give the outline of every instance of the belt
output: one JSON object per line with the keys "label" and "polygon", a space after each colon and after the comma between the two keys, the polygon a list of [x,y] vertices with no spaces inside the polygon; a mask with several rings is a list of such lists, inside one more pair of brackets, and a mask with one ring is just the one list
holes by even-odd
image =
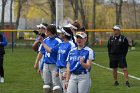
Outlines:
{"label": "belt", "polygon": [[83,74],[87,74],[89,72],[85,71],[81,71],[83,72],[72,72],[72,74],[77,75]]}
{"label": "belt", "polygon": [[60,69],[65,68],[67,67],[61,66],[57,67]]}
{"label": "belt", "polygon": [[47,64],[56,64],[54,63],[44,63]]}

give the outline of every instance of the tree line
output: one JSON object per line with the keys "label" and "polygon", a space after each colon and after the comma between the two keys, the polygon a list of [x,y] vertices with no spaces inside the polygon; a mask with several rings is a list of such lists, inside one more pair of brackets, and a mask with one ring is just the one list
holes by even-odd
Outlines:
{"label": "tree line", "polygon": [[[124,0],[119,0],[119,2],[113,2],[110,4],[105,4],[99,0],[63,0],[64,2],[64,19],[65,17],[69,17],[73,20],[78,20],[82,23],[80,24],[86,28],[94,28],[92,29],[99,28],[108,28],[112,27],[112,25],[116,24],[121,25],[125,28],[139,28],[140,26],[140,20],[138,17],[140,14],[139,9],[140,11],[140,5],[135,2],[135,0],[133,0],[133,3],[129,3],[122,1]],[[29,16],[33,17],[36,16],[36,18],[40,16],[44,18],[45,19],[50,20],[47,22],[52,23],[56,22],[55,21],[56,10],[55,9],[55,0],[40,0],[40,2],[37,1],[39,0],[10,0],[10,18],[9,22],[12,28],[13,22],[14,20],[12,20],[12,8],[14,4],[15,15],[15,28],[17,29],[19,24],[19,20],[21,17],[25,17],[30,23],[30,19],[32,19],[27,17]],[[4,14],[7,9],[5,9],[5,6],[7,2],[7,0],[2,0],[1,17],[1,22],[0,29],[3,29],[4,27]],[[36,13],[36,15],[32,15],[32,12],[36,10],[35,9],[39,10],[42,12],[40,14]]]}

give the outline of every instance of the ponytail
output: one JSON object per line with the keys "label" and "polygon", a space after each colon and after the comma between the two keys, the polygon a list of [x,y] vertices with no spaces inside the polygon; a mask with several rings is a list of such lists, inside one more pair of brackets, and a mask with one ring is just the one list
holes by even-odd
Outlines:
{"label": "ponytail", "polygon": [[75,41],[73,33],[72,32],[72,36],[71,37],[73,41],[77,48],[77,45]]}

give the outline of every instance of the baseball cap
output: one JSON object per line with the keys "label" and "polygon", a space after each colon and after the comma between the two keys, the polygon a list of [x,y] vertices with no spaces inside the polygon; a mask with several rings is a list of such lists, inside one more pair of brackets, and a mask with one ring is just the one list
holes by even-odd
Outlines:
{"label": "baseball cap", "polygon": [[120,26],[118,25],[116,25],[111,29],[116,30],[121,30]]}
{"label": "baseball cap", "polygon": [[76,36],[80,36],[82,38],[86,38],[87,36],[88,35],[84,32],[77,32],[75,36],[78,37]]}

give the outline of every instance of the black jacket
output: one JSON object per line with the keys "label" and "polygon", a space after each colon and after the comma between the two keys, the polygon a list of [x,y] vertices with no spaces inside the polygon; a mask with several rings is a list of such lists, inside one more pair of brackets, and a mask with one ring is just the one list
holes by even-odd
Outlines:
{"label": "black jacket", "polygon": [[108,51],[109,55],[122,55],[126,56],[126,55],[128,51],[128,47],[129,47],[128,41],[126,37],[122,35],[118,35],[120,36],[112,36],[109,38],[107,48],[108,46]]}

